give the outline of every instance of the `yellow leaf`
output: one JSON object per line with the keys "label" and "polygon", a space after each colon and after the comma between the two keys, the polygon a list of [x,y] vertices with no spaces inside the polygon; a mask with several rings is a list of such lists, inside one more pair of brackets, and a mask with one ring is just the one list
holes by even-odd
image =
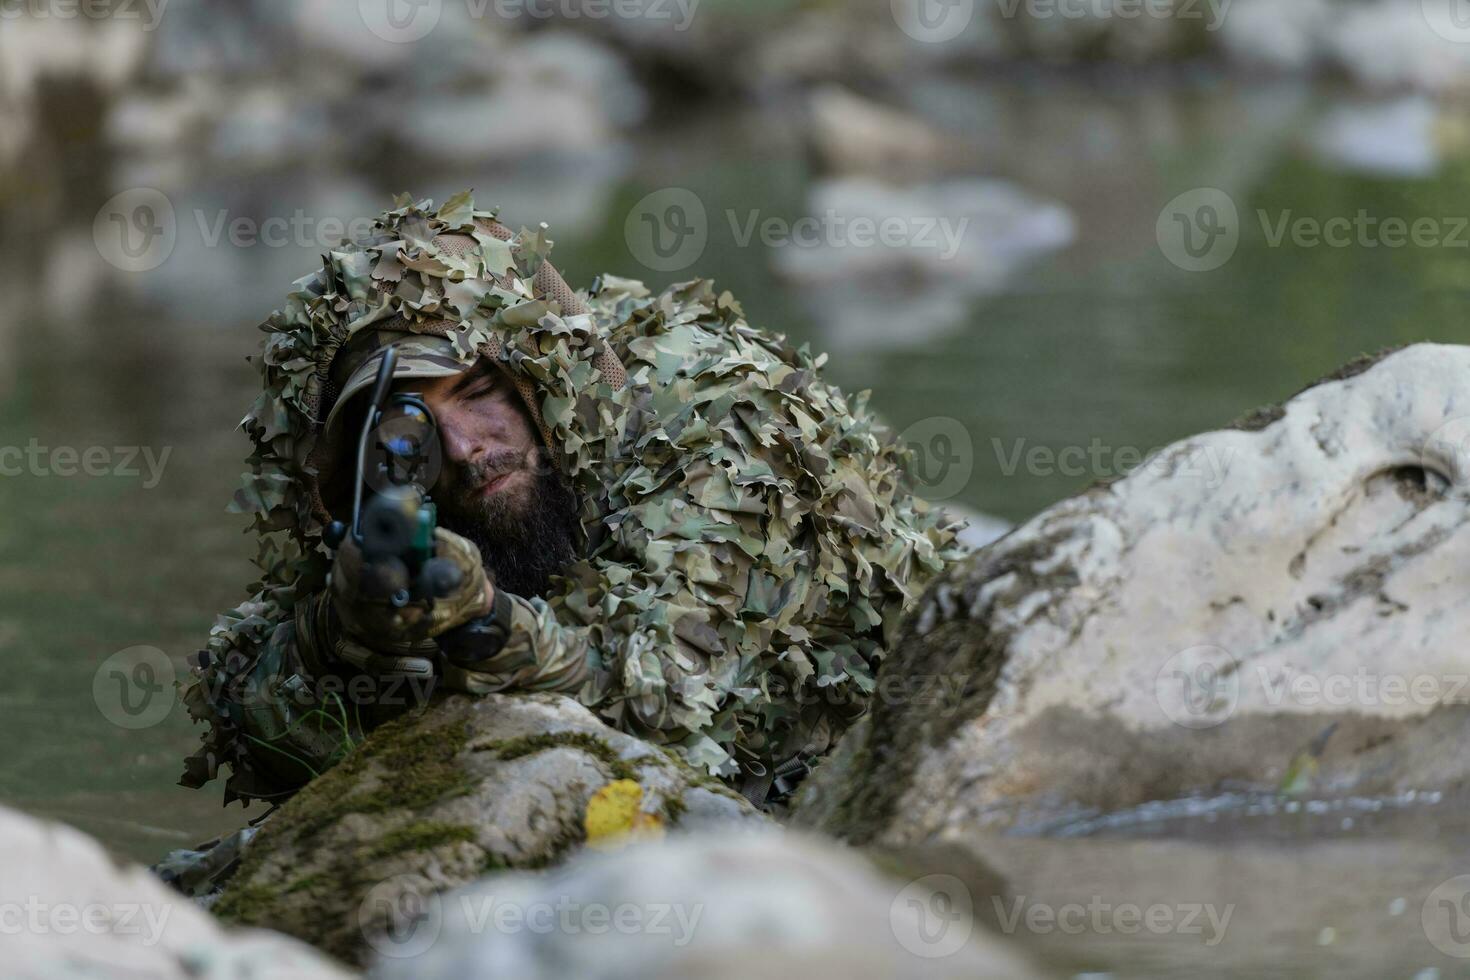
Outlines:
{"label": "yellow leaf", "polygon": [[588,803],[584,821],[588,846],[598,848],[616,847],[629,840],[658,838],[663,836],[663,824],[659,815],[641,812],[643,789],[635,780],[621,779],[610,782],[595,792]]}

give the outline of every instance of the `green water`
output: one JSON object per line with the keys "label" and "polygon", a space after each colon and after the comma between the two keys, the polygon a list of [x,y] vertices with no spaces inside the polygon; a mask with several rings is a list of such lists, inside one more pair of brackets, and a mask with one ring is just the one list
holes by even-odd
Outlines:
{"label": "green water", "polygon": [[[253,397],[253,326],[314,263],[315,248],[203,249],[184,241],[161,270],[125,277],[100,264],[90,247],[92,218],[103,201],[129,184],[101,156],[62,169],[43,154],[12,180],[0,202],[0,261],[9,298],[0,317],[0,446],[144,447],[171,451],[157,487],[145,488],[142,477],[0,477],[0,649],[9,671],[0,687],[0,800],[80,826],[120,853],[143,860],[238,825],[247,813],[221,810],[217,785],[196,793],[173,785],[197,735],[178,705],[155,727],[127,731],[106,721],[93,700],[93,676],[108,655],[139,644],[160,648],[177,666],[202,644],[215,614],[241,600],[251,575],[242,520],[224,513],[247,443],[233,428]],[[1247,126],[1259,101],[1213,91],[1179,100],[1177,133],[1088,159],[1066,159],[1073,133],[1055,118],[996,134],[1004,148],[976,156],[987,172],[1034,182],[1072,207],[1081,226],[1077,244],[1030,267],[998,294],[969,298],[964,325],[905,344],[911,324],[895,323],[890,344],[857,343],[813,321],[792,287],[775,277],[761,248],[741,248],[718,226],[696,268],[742,298],[750,319],[831,352],[830,374],[847,388],[872,388],[877,406],[900,427],[937,414],[960,420],[971,439],[973,473],[954,500],[1017,521],[1110,472],[1065,473],[1023,465],[1008,474],[1005,460],[1017,449],[1100,445],[1110,466],[1122,448],[1143,451],[1228,422],[1253,406],[1281,399],[1361,351],[1418,340],[1464,341],[1470,310],[1465,248],[1272,248],[1252,215],[1257,208],[1329,217],[1365,209],[1409,219],[1470,213],[1470,164],[1451,158],[1428,179],[1354,177],[1313,162],[1288,135],[1256,156],[1231,189],[1245,218],[1239,251],[1224,269],[1187,273],[1168,263],[1153,240],[1158,211],[1171,196],[1220,176],[1200,164],[1234,137],[1218,121],[1220,104],[1236,107],[1230,126]],[[514,174],[554,196],[558,181],[597,184],[593,205],[556,236],[558,261],[575,284],[603,269],[662,282],[632,262],[622,229],[628,208],[650,191],[672,184],[692,189],[710,205],[798,216],[812,175],[801,145],[756,121],[725,127],[659,128],[640,140],[626,169],[609,176]],[[267,217],[314,202],[372,211],[404,187],[438,198],[469,184],[488,202],[511,176],[493,172],[319,172],[291,167],[238,173],[200,164],[156,180],[183,207]],[[1035,90],[989,95],[1025,109]],[[507,214],[517,222],[538,220],[506,199]],[[1299,113],[1313,119],[1318,96],[1308,94]],[[1124,101],[1119,132],[1128,134],[1133,110]]]}

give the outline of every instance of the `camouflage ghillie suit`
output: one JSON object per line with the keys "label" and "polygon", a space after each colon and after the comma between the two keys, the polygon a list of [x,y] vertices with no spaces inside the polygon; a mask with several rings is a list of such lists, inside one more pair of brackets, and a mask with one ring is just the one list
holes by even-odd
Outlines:
{"label": "camouflage ghillie suit", "polygon": [[331,558],[321,543],[327,484],[341,471],[327,418],[345,378],[385,343],[400,342],[459,371],[486,356],[508,371],[581,502],[581,555],[547,597],[515,598],[509,640],[475,671],[436,662],[437,683],[468,691],[535,690],[572,694],[614,726],[679,752],[689,761],[727,779],[822,754],[863,709],[900,615],[953,552],[953,528],[906,490],[905,452],[867,409],[865,395],[849,398],[818,376],[823,360],[747,324],[736,301],[699,279],[653,295],[638,282],[603,277],[585,294],[571,294],[548,261],[543,231],[511,232],[461,194],[440,207],[400,199],[369,240],[340,245],[263,326],[262,394],[242,423],[256,446],[235,507],[254,516],[262,578],[249,601],[219,619],[185,698],[193,716],[211,725],[181,782],[199,787],[230,765],[225,800],[282,797],[336,761],[383,716],[381,698],[343,698],[354,681],[391,674],[394,659],[369,656],[334,624],[327,587]]}

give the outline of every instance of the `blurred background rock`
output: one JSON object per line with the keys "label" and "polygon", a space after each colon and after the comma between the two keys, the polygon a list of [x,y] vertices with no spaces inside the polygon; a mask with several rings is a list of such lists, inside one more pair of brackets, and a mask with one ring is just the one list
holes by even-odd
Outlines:
{"label": "blurred background rock", "polygon": [[[75,824],[139,860],[241,823],[215,796],[170,786],[195,736],[178,705],[153,726],[127,730],[107,721],[104,660],[137,644],[164,650],[179,675],[218,611],[237,604],[251,575],[241,521],[224,514],[247,442],[232,430],[254,396],[253,329],[352,220],[380,211],[398,191],[439,200],[467,186],[514,225],[549,223],[559,264],[577,285],[603,270],[659,284],[705,274],[743,300],[750,320],[831,353],[829,372],[849,389],[873,388],[877,407],[916,441],[933,496],[1015,520],[1108,475],[1124,460],[1282,397],[1362,350],[1419,339],[1464,340],[1466,240],[1429,247],[1301,247],[1267,234],[1280,216],[1431,218],[1447,227],[1467,213],[1465,96],[1470,77],[1470,29],[1440,0],[1151,0],[746,0],[309,0],[2,1],[0,21],[0,446],[169,448],[161,480],[24,473],[0,478],[0,651],[12,671],[0,689],[0,735],[13,749],[0,774],[0,799]],[[1239,209],[1239,249],[1220,269],[1192,274],[1168,260],[1158,235],[1167,204],[1198,187],[1223,190]],[[893,217],[962,229],[951,254],[905,242],[858,248],[830,229]],[[693,195],[696,246],[667,263],[638,235],[672,188]],[[117,251],[117,202],[156,192],[166,204],[145,214],[168,225],[164,244],[141,258]],[[767,222],[820,221],[814,244],[793,243],[761,233]],[[1066,447],[1096,448],[1080,471],[1057,457]]]}

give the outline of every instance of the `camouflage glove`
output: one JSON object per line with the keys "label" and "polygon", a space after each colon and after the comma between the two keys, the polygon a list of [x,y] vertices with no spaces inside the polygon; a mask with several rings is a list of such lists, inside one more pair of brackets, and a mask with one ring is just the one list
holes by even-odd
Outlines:
{"label": "camouflage glove", "polygon": [[431,602],[414,602],[398,608],[386,599],[372,597],[363,585],[372,570],[366,566],[360,548],[348,537],[338,548],[330,579],[331,602],[350,642],[344,653],[352,660],[350,647],[354,645],[388,656],[422,656],[436,649],[432,638],[487,613],[491,609],[490,591],[478,550],[472,542],[443,528],[435,528],[436,557],[449,559],[461,572],[461,585],[454,594]]}

